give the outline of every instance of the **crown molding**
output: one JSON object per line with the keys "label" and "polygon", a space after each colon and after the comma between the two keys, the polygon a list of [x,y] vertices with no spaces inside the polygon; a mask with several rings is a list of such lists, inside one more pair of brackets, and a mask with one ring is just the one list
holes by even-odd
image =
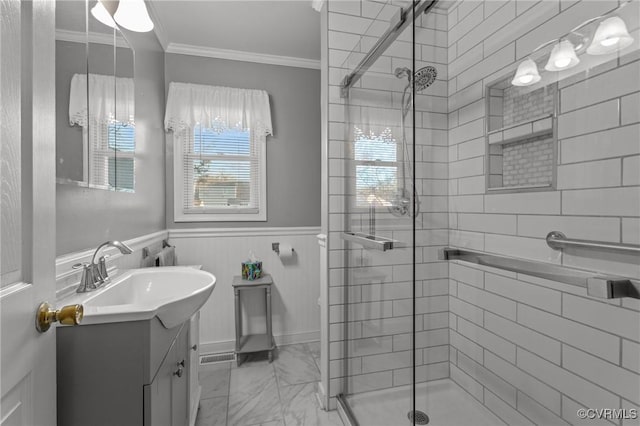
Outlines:
{"label": "crown molding", "polygon": [[166,51],[169,45],[169,41],[167,33],[162,24],[156,9],[153,1],[148,0],[144,3],[146,3],[149,15],[154,24],[154,28],[153,30],[163,50]]}
{"label": "crown molding", "polygon": [[[56,40],[80,43],[84,44],[86,42],[109,45],[113,45],[113,36],[108,34],[93,32],[86,33],[78,31],[60,29],[56,29],[55,34],[55,38]],[[116,46],[123,48],[131,48],[124,38],[119,34],[116,38]]]}
{"label": "crown molding", "polygon": [[257,63],[312,69],[320,69],[320,61],[310,59],[295,57],[274,55],[243,51],[216,48],[176,43],[169,43],[166,49],[166,53],[171,53],[214,58]]}

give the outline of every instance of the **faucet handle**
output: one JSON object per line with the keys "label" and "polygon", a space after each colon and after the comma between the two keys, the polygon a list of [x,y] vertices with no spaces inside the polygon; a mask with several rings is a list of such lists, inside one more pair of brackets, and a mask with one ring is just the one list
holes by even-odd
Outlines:
{"label": "faucet handle", "polygon": [[81,293],[89,291],[96,289],[100,282],[100,277],[97,269],[97,265],[90,263],[77,263],[72,266],[73,269],[78,269],[82,268],[82,276],[79,285],[75,292]]}
{"label": "faucet handle", "polygon": [[109,278],[106,263],[106,258],[110,257],[108,255],[104,255],[99,258],[98,266],[97,267],[97,271],[103,283],[109,282]]}

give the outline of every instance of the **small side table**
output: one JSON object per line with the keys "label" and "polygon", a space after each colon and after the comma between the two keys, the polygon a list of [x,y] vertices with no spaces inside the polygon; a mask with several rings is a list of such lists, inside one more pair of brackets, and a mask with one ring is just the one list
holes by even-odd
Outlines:
{"label": "small side table", "polygon": [[[270,275],[266,274],[259,279],[250,281],[243,280],[241,276],[234,276],[232,284],[234,289],[235,303],[236,353],[238,367],[241,363],[241,355],[244,354],[262,351],[269,351],[268,358],[271,363],[273,359],[273,351],[275,348],[272,332],[271,295],[271,287],[273,281]],[[256,334],[242,335],[242,318],[240,294],[242,290],[249,290],[252,289],[264,289],[266,302],[266,333],[262,334]]]}

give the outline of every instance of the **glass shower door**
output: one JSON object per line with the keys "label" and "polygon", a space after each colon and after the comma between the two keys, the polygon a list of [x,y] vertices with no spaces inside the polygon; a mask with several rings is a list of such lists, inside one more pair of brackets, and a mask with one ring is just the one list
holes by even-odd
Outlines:
{"label": "glass shower door", "polygon": [[[339,398],[353,417],[353,421],[363,425],[390,425],[413,424],[416,364],[423,365],[423,350],[415,350],[415,332],[424,330],[424,315],[415,316],[415,296],[422,296],[423,281],[416,279],[416,258],[422,264],[424,250],[416,245],[416,233],[422,230],[422,181],[416,179],[416,151],[421,161],[422,149],[415,146],[416,105],[424,101],[415,97],[415,68],[425,65],[415,58],[422,53],[414,41],[415,22],[413,9],[403,10],[390,2],[379,6],[376,16],[340,69],[344,77],[356,70],[356,82],[343,92],[344,136],[343,141],[331,141],[334,147],[333,154],[343,161],[339,176],[332,176],[335,191],[340,194],[343,205],[341,211],[330,214],[342,232],[342,285],[339,297],[343,302],[343,321],[336,325],[342,335],[343,357],[331,362],[341,369],[342,393]],[[397,27],[399,18],[405,21],[404,26],[387,46],[379,46],[385,41],[380,29]],[[363,2],[362,15],[370,13]],[[423,80],[436,76],[422,74]],[[368,55],[377,50],[373,59]],[[417,120],[422,123],[421,111]]]}

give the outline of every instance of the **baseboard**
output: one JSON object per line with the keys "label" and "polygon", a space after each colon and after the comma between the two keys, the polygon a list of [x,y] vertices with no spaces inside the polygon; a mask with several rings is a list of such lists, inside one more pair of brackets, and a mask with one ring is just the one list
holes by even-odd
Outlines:
{"label": "baseboard", "polygon": [[[319,341],[320,335],[320,331],[312,331],[308,332],[291,334],[279,335],[273,336],[277,346],[286,345]],[[200,353],[203,354],[233,351],[235,350],[235,340],[229,340],[225,341],[211,342],[200,343]]]}

